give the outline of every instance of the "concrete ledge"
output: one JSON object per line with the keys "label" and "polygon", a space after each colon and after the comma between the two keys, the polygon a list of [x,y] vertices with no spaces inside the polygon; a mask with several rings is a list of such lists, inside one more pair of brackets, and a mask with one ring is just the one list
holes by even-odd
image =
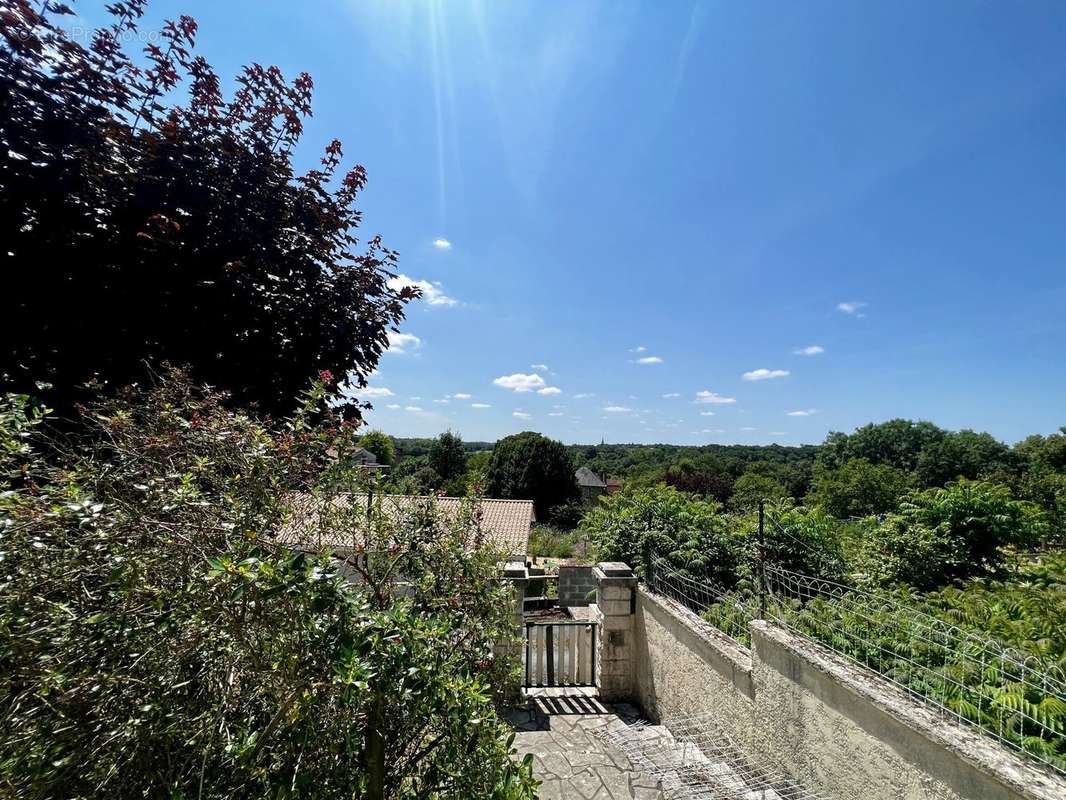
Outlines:
{"label": "concrete ledge", "polygon": [[752,657],[750,651],[708,623],[688,608],[664,596],[652,593],[641,587],[639,598],[644,612],[652,615],[664,627],[669,629],[682,644],[703,660],[747,698],[754,700],[755,688],[752,676]]}
{"label": "concrete ledge", "polygon": [[829,708],[843,716],[927,774],[949,786],[958,796],[983,800],[1059,800],[1066,797],[1066,780],[1030,763],[971,727],[943,718],[901,689],[816,643],[765,622],[755,621],[751,625],[755,661],[777,672]]}

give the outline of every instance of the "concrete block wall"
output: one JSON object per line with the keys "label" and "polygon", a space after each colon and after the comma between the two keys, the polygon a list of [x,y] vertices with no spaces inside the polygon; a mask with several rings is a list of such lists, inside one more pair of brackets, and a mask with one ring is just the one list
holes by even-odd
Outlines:
{"label": "concrete block wall", "polygon": [[770,624],[757,621],[751,625],[752,648],[742,647],[675,602],[640,590],[632,626],[633,659],[633,698],[656,723],[670,716],[709,712],[723,731],[750,752],[764,758],[814,790],[841,800],[1044,800],[1066,798],[1066,780],[1031,763],[972,728],[945,720],[892,684],[809,641]]}
{"label": "concrete block wall", "polygon": [[594,568],[590,566],[560,566],[558,577],[558,605],[565,607],[575,607],[588,606],[592,602],[589,598],[590,594],[597,589],[598,582],[593,573]]}

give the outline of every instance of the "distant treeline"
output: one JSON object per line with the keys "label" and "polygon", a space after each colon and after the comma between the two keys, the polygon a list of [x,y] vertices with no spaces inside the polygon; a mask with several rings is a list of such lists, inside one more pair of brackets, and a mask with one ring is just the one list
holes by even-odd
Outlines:
{"label": "distant treeline", "polygon": [[[428,455],[437,437],[425,438],[412,437],[404,438],[393,437],[397,459],[412,458]],[[464,451],[470,453],[493,450],[495,443],[482,441],[462,442]]]}
{"label": "distant treeline", "polygon": [[567,448],[576,464],[587,466],[597,473],[622,478],[632,478],[654,472],[659,473],[686,460],[701,464],[711,464],[738,477],[743,473],[748,465],[761,462],[783,465],[813,464],[820,448],[816,445],[787,446],[779,445],[731,445],[711,444],[696,446],[661,444],[648,445],[638,444],[602,444],[598,445],[571,445]]}
{"label": "distant treeline", "polygon": [[[783,464],[813,462],[821,445],[786,446],[780,445],[728,445],[712,444],[697,446],[662,444],[604,444],[596,445],[574,444],[565,446],[577,466],[588,466],[595,471],[619,477],[630,477],[647,470],[664,469],[684,458],[697,459],[707,455],[740,466],[738,475],[743,472],[743,466],[755,462],[767,462]],[[392,437],[398,459],[428,455],[436,438],[404,437]],[[463,441],[463,447],[466,452],[492,451],[496,442],[484,441]]]}
{"label": "distant treeline", "polygon": [[[831,432],[823,444],[798,446],[627,444],[572,445],[564,447],[574,467],[586,466],[606,478],[621,479],[630,490],[664,483],[686,493],[707,496],[738,510],[750,508],[761,499],[788,498],[820,506],[839,519],[891,512],[909,490],[942,487],[961,478],[986,481],[1006,487],[1015,498],[1036,503],[1047,512],[1055,529],[1066,528],[1066,428],[1046,436],[1035,434],[1011,446],[984,432],[945,430],[930,422],[897,419],[860,427],[851,433]],[[431,450],[434,439],[396,439],[397,478],[417,473]],[[487,469],[492,442],[464,442],[461,447],[468,455],[471,476]],[[435,490],[430,472],[419,478],[421,490]]]}

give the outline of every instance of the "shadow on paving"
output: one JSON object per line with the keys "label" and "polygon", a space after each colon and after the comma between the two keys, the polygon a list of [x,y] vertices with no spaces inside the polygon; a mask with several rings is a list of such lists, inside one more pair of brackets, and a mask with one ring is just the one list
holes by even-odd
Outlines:
{"label": "shadow on paving", "polygon": [[511,710],[504,716],[516,731],[514,744],[520,756],[533,753],[535,776],[543,782],[538,795],[545,800],[565,799],[586,800],[659,800],[664,797],[656,779],[636,769],[620,749],[603,739],[599,734],[613,726],[624,728],[640,720],[638,710],[630,704],[604,704],[598,698],[583,694],[528,697],[526,707]]}

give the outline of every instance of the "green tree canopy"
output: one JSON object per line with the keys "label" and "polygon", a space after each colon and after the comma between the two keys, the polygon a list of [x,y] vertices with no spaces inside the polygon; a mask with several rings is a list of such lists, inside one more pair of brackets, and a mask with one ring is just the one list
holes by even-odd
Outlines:
{"label": "green tree canopy", "polygon": [[735,481],[733,494],[729,502],[730,508],[738,511],[749,512],[757,507],[760,500],[766,500],[772,502],[788,497],[788,492],[782,484],[772,477],[754,472],[747,472]]}
{"label": "green tree canopy", "polygon": [[872,579],[880,583],[905,582],[923,591],[975,577],[990,577],[997,573],[1004,560],[1003,547],[1013,544],[1028,545],[1038,541],[1045,533],[1046,521],[1043,514],[1031,503],[1015,500],[1006,487],[985,482],[962,480],[947,487],[910,492],[901,502],[898,511],[867,533],[863,568]]}
{"label": "green tree canopy", "polygon": [[943,486],[960,478],[975,479],[1002,471],[1009,471],[1013,469],[1017,460],[1010,448],[987,433],[978,433],[970,430],[946,433],[943,438],[928,445],[920,454],[916,468],[916,478],[919,485],[926,487]]}
{"label": "green tree canopy", "polygon": [[853,458],[836,469],[828,469],[818,465],[815,470],[814,485],[810,500],[822,506],[835,517],[844,518],[883,513],[894,510],[900,497],[908,488],[908,475],[902,471],[886,464],[873,464],[862,458]]}
{"label": "green tree canopy", "polygon": [[246,66],[231,99],[222,95],[222,82],[202,56],[193,56],[197,24],[189,17],[165,24],[144,59],[127,54],[125,44],[141,40],[136,26],[146,8],[143,0],[110,3],[112,24],[97,31],[87,46],[70,34],[64,3],[4,3],[0,61],[0,173],[0,236],[5,254],[4,311],[0,316],[0,370],[17,390],[31,393],[38,380],[52,383],[51,404],[66,414],[85,393],[80,387],[91,379],[112,387],[147,379],[145,363],[188,365],[197,379],[226,390],[235,402],[278,415],[290,413],[292,399],[319,373],[333,391],[347,384],[364,385],[417,288],[390,289],[398,257],[374,236],[361,245],[355,237],[361,214],[354,204],[368,177],[362,165],[343,170],[341,142],[329,143],[319,165],[300,175],[294,169],[294,154],[311,111],[313,80],[305,73],[288,82],[277,67]]}
{"label": "green tree canopy", "polygon": [[1015,450],[1031,469],[1054,472],[1066,473],[1066,425],[1057,432],[1048,436],[1034,435],[1028,437],[1016,445]]}
{"label": "green tree canopy", "polygon": [[396,456],[395,448],[392,438],[380,430],[372,430],[361,436],[357,444],[374,454],[379,464],[390,466],[394,464]]}
{"label": "green tree canopy", "polygon": [[527,431],[503,438],[496,443],[488,470],[486,492],[489,497],[533,500],[538,519],[547,520],[551,509],[579,498],[580,492],[576,481],[574,465],[566,449],[561,443],[534,432]]}
{"label": "green tree canopy", "polygon": [[857,429],[850,435],[838,432],[830,432],[818,455],[818,461],[824,468],[837,469],[850,459],[863,459],[875,465],[888,465],[907,472],[914,471],[924,450],[931,445],[943,439],[947,432],[930,422],[895,419],[883,423],[866,425]]}
{"label": "green tree canopy", "polygon": [[454,433],[449,430],[439,435],[433,442],[430,448],[428,456],[429,465],[441,478],[446,487],[457,487],[462,485],[467,467],[467,458],[462,439],[459,435]]}
{"label": "green tree canopy", "polygon": [[646,488],[635,488],[601,498],[599,504],[587,512],[579,527],[588,532],[602,559],[622,561],[637,569],[645,569],[644,557],[649,550],[666,559],[674,566],[695,575],[712,578],[725,587],[731,587],[745,558],[743,537],[735,535],[719,503],[687,494],[670,487],[660,485]]}

